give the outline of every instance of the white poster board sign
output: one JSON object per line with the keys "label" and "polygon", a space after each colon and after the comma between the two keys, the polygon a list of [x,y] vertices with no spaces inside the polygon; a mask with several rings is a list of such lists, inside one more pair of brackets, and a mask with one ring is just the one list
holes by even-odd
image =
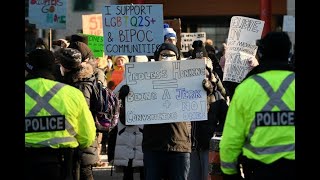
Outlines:
{"label": "white poster board sign", "polygon": [[82,26],[83,34],[87,34],[99,36],[103,36],[102,19],[102,14],[90,14],[88,15],[82,15]]}
{"label": "white poster board sign", "polygon": [[227,47],[225,55],[226,62],[225,63],[223,78],[223,81],[228,81],[240,83],[244,79],[247,74],[252,68],[249,64],[250,60],[255,57],[258,48],[256,45],[256,40],[261,39],[261,37],[264,25],[264,21],[259,20],[251,18],[239,16],[233,16],[231,20],[227,42]]}
{"label": "white poster board sign", "polygon": [[204,44],[206,40],[206,32],[197,32],[195,33],[181,33],[181,52],[188,52],[190,50],[189,47],[192,47],[193,42],[196,40],[201,40]]}
{"label": "white poster board sign", "polygon": [[157,48],[164,42],[163,35],[163,4],[128,4],[126,5],[106,5],[102,8],[103,26],[104,46],[104,50],[105,54],[110,55],[127,55],[131,56],[136,55],[153,55]]}
{"label": "white poster board sign", "polygon": [[165,61],[147,62],[129,63],[125,64],[125,82],[130,88],[130,92],[126,98],[126,123],[130,125],[145,124],[156,124],[173,122],[196,121],[207,120],[207,97],[206,92],[202,86],[202,82],[205,77],[205,61],[201,59],[193,59],[195,60],[175,61]]}
{"label": "white poster board sign", "polygon": [[283,31],[286,32],[295,32],[295,18],[294,16],[286,15],[283,18]]}
{"label": "white poster board sign", "polygon": [[29,1],[29,22],[36,25],[37,28],[48,29],[66,29],[66,24],[67,18],[66,20],[67,8],[67,0],[51,1],[31,1],[33,0]]}

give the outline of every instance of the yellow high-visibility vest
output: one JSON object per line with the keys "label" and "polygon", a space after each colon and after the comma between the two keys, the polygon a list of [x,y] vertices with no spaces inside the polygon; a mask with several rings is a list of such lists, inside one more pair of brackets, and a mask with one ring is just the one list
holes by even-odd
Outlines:
{"label": "yellow high-visibility vest", "polygon": [[43,147],[60,148],[74,148],[79,146],[80,148],[89,147],[95,139],[96,131],[94,120],[82,92],[78,89],[69,85],[42,78],[26,80],[25,85],[25,147],[39,148]]}
{"label": "yellow high-visibility vest", "polygon": [[241,153],[248,158],[253,159],[268,164],[272,163],[281,158],[295,160],[295,73],[290,71],[276,70],[272,70],[257,74],[252,76],[245,80],[237,87],[229,107],[220,144],[221,169],[226,174],[233,174],[237,173],[237,158]]}

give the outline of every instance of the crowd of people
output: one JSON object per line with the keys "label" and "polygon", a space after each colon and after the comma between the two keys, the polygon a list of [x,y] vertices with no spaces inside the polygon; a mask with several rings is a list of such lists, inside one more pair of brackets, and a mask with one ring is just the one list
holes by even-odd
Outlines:
{"label": "crowd of people", "polygon": [[[223,51],[218,51],[209,38],[205,43],[198,40],[193,42],[189,56],[184,55],[176,45],[177,37],[175,30],[164,24],[164,41],[155,52],[153,56],[133,56],[123,55],[95,57],[82,36],[74,34],[67,38],[54,41],[54,50],[50,50],[41,39],[37,39],[36,46],[25,55],[26,70],[25,87],[25,179],[35,180],[42,179],[63,180],[61,179],[94,180],[93,167],[107,165],[99,159],[101,154],[107,154],[108,133],[99,131],[95,123],[97,114],[92,108],[94,90],[89,84],[96,80],[117,94],[121,103],[119,118],[115,120],[110,130],[116,127],[117,131],[112,164],[123,173],[123,180],[133,180],[133,173],[140,172],[140,180],[206,180],[210,177],[209,158],[210,140],[217,131],[222,136],[220,144],[221,171],[223,179],[295,179],[295,122],[295,76],[293,63],[288,63],[291,49],[291,41],[285,32],[271,32],[257,42],[259,49],[256,59],[248,64],[253,68],[241,83],[223,81],[226,45]],[[131,62],[170,61],[178,61],[183,58],[187,60],[204,59],[206,66],[205,77],[201,83],[203,88],[207,93],[207,111],[209,115],[209,120],[199,121],[136,125],[126,125],[125,100],[130,91],[130,86],[125,83],[125,64]]]}

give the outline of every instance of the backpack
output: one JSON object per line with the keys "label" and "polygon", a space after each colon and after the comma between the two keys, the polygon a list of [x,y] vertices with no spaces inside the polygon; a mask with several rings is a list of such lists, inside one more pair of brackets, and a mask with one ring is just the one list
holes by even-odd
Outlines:
{"label": "backpack", "polygon": [[120,102],[116,94],[112,92],[109,88],[105,87],[101,82],[96,79],[93,82],[93,99],[91,107],[90,107],[96,116],[95,121],[96,127],[98,132],[108,132],[110,128],[114,127],[117,123],[119,119],[120,107]]}

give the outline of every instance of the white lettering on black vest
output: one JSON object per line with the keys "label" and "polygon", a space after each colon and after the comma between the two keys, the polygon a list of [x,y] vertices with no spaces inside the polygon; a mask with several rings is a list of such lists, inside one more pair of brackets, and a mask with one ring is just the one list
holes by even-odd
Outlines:
{"label": "white lettering on black vest", "polygon": [[270,112],[257,112],[256,115],[255,120],[256,126],[294,126],[295,124],[295,112],[293,111],[286,111],[274,112],[268,111]]}
{"label": "white lettering on black vest", "polygon": [[53,116],[41,116],[29,117],[25,117],[25,131],[26,133],[31,132],[37,132],[56,131],[65,130],[65,116],[63,115],[57,115]]}

